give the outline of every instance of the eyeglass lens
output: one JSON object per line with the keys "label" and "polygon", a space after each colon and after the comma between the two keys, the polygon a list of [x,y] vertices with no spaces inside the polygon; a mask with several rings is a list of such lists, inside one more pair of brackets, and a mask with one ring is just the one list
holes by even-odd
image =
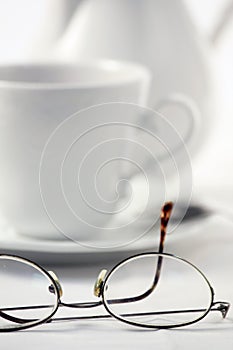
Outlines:
{"label": "eyeglass lens", "polygon": [[[153,253],[149,253],[130,258],[116,267],[109,276],[104,287],[104,302],[109,312],[126,322],[138,325],[157,327],[166,327],[182,325],[194,322],[202,318],[209,309],[212,302],[212,298],[211,289],[209,283],[201,272],[192,265],[181,259],[168,255]],[[160,270],[158,273],[158,266]]]}
{"label": "eyeglass lens", "polygon": [[0,329],[15,329],[22,328],[29,325],[36,324],[44,320],[52,314],[57,305],[57,293],[50,278],[40,268],[35,265],[30,263],[23,259],[9,256],[0,256],[0,279],[1,283],[0,294]]}

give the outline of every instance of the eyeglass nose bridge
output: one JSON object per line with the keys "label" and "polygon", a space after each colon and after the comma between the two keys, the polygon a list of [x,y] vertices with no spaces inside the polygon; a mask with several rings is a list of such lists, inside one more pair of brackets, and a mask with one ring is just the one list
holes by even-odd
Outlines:
{"label": "eyeglass nose bridge", "polygon": [[94,285],[94,294],[96,297],[100,297],[101,295],[103,285],[107,272],[107,270],[106,269],[102,269],[99,274]]}

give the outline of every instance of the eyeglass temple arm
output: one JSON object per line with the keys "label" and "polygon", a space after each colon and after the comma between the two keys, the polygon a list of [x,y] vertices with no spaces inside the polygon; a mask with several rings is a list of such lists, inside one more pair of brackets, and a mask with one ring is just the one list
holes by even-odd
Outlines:
{"label": "eyeglass temple arm", "polygon": [[[174,314],[191,313],[200,312],[204,312],[207,310],[205,309],[186,309],[182,310],[171,310],[161,311],[143,312],[131,313],[121,314],[122,317],[129,317],[146,316],[165,315]],[[87,316],[62,317],[52,318],[50,319],[45,323],[64,321],[87,320],[92,319],[107,319],[112,318],[112,315],[89,315]],[[220,311],[222,315],[223,318],[225,318],[230,307],[230,303],[223,301],[219,301],[213,303],[210,309],[210,311]],[[172,326],[172,325],[167,325],[162,326],[158,326],[157,328],[168,328],[177,327],[177,325]]]}
{"label": "eyeglass temple arm", "polygon": [[[155,276],[151,287],[143,293],[137,296],[127,298],[112,300],[108,301],[108,303],[122,303],[133,302],[141,300],[145,298],[151,294],[153,292],[157,285],[159,281],[160,276],[162,267],[163,258],[164,257],[160,256],[158,258],[157,265],[155,273]],[[160,240],[158,253],[163,253],[165,240],[167,231],[167,227],[171,214],[173,208],[173,204],[172,202],[168,202],[163,205],[163,206],[161,210],[160,221],[161,219],[160,232]]]}
{"label": "eyeglass temple arm", "polygon": [[[185,309],[183,310],[171,310],[152,312],[145,312],[133,313],[121,314],[122,317],[129,317],[159,315],[187,313],[204,312],[207,310],[205,309]],[[46,323],[57,321],[69,321],[87,319],[104,319],[111,318],[111,315],[90,315],[86,316],[64,317],[56,318],[52,318],[46,321]],[[225,318],[227,314],[230,307],[230,303],[222,301],[214,302],[211,307],[209,311],[217,311],[221,312],[223,318]],[[98,302],[90,302],[67,304],[61,303],[62,306],[66,306],[74,308],[81,308],[94,307],[102,305],[102,301]],[[0,316],[12,322],[22,324],[34,321],[37,319],[32,319],[18,318],[8,315],[0,311]],[[3,310],[12,310],[31,309],[48,307],[48,305],[43,305],[39,306],[28,306],[16,308],[7,308]],[[169,326],[167,327],[165,326],[164,328],[169,328]]]}
{"label": "eyeglass temple arm", "polygon": [[[161,210],[160,221],[161,219],[160,232],[160,239],[159,250],[158,252],[162,254],[164,249],[164,245],[167,231],[167,227],[169,220],[170,219],[173,207],[173,203],[172,202],[168,202],[166,203],[165,203]],[[154,280],[153,283],[151,292],[152,291],[153,291],[157,284],[158,283],[161,271],[163,258],[162,256],[159,256],[157,264],[157,267]]]}
{"label": "eyeglass temple arm", "polygon": [[[129,316],[144,315],[168,314],[183,313],[203,312],[207,310],[205,309],[186,309],[182,310],[170,310],[153,312],[137,313],[138,314],[132,313],[128,314]],[[216,301],[218,302],[213,302],[210,308],[210,311],[217,311],[221,312],[223,318],[225,318],[228,312],[230,307],[230,303],[229,302],[221,301]],[[61,303],[62,307],[63,306],[74,308],[91,308],[102,305],[102,301],[95,303],[93,302],[68,304],[64,303]],[[90,318],[88,317],[98,318],[98,314],[93,316],[80,316],[81,320],[83,318]],[[107,316],[109,315],[105,315],[103,316]],[[75,317],[78,318],[80,317]]]}
{"label": "eyeglass temple arm", "polygon": [[[174,314],[189,313],[204,312],[207,310],[205,309],[186,309],[182,310],[171,310],[161,311],[149,312],[127,313],[119,315],[122,317],[131,317],[144,316],[165,315]],[[112,315],[94,315],[67,317],[53,318],[48,320],[47,323],[59,321],[72,321],[76,320],[95,319],[107,319],[112,318]],[[211,307],[209,311],[217,311],[221,312],[223,318],[225,318],[227,314],[230,307],[230,303],[220,301],[222,302],[214,302]],[[171,326],[173,325],[167,325],[169,326],[164,325],[166,326],[158,326],[158,328],[168,328],[177,327],[177,325]]]}

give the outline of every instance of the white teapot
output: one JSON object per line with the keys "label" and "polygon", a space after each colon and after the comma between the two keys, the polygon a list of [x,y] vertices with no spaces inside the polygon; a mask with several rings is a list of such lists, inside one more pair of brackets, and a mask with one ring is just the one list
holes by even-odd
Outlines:
{"label": "white teapot", "polygon": [[[79,0],[74,14],[63,35],[57,44],[56,51],[56,58],[63,60],[79,60],[105,58],[134,61],[139,62],[147,66],[152,73],[152,81],[148,104],[152,108],[162,99],[174,93],[184,94],[192,99],[197,105],[203,117],[201,121],[201,127],[199,131],[198,144],[201,144],[201,133],[204,134],[209,124],[212,111],[209,106],[210,89],[207,52],[203,42],[199,39],[185,6],[181,0]],[[169,110],[162,110],[181,134],[185,134],[186,124],[186,116],[173,108]],[[198,148],[197,141],[192,149]]]}

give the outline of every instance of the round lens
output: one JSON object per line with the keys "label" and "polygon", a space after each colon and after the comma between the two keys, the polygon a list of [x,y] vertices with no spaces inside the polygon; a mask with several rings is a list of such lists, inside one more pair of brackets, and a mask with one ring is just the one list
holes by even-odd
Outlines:
{"label": "round lens", "polygon": [[48,274],[38,266],[28,261],[18,257],[4,255],[0,255],[0,279],[1,283],[0,294],[0,331],[14,330],[29,327],[44,321],[53,314],[57,307],[57,303],[58,299],[57,290]]}
{"label": "round lens", "polygon": [[166,328],[186,325],[197,321],[204,317],[208,312],[211,306],[213,299],[213,295],[212,290],[208,281],[205,277],[196,267],[184,260],[167,254],[148,253],[132,257],[124,261],[115,267],[105,281],[103,292],[103,300],[107,309],[112,315],[125,322],[140,326],[155,328]]}

